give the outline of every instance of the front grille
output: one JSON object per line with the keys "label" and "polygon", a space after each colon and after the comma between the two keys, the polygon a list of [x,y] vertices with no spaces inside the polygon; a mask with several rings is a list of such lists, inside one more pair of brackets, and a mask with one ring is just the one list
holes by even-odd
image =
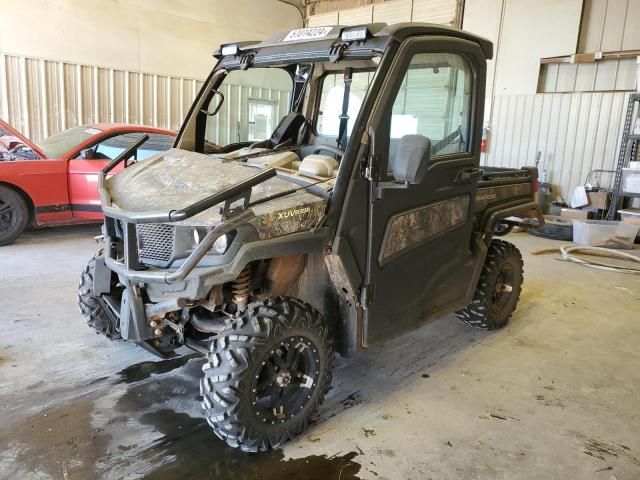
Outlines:
{"label": "front grille", "polygon": [[174,234],[175,230],[174,226],[166,224],[140,224],[136,226],[137,231],[139,258],[163,262],[168,262],[173,257]]}

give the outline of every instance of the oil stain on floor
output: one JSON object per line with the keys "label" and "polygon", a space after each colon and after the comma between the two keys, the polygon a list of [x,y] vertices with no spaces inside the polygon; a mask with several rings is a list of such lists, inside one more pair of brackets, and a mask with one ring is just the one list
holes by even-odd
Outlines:
{"label": "oil stain on floor", "polygon": [[0,431],[0,478],[63,478],[67,480],[97,478],[113,479],[132,478],[196,480],[205,478],[243,480],[256,479],[272,480],[304,478],[310,480],[341,479],[357,479],[361,467],[357,460],[358,452],[350,452],[334,456],[318,455],[286,460],[282,451],[251,455],[232,448],[216,438],[204,419],[199,416],[198,380],[202,361],[192,355],[159,362],[144,362],[127,368],[121,372],[117,380],[106,378],[95,382],[96,389],[82,398],[54,407],[22,420],[9,431]]}

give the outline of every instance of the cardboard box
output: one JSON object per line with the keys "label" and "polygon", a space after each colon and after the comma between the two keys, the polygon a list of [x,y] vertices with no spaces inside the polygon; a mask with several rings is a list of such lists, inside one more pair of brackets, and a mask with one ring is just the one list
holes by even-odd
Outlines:
{"label": "cardboard box", "polygon": [[636,225],[640,225],[640,209],[634,208],[628,208],[630,209],[619,210],[618,212],[620,213],[622,221],[625,223],[628,223]]}
{"label": "cardboard box", "polygon": [[606,210],[609,208],[610,200],[610,192],[602,191],[595,192],[587,192],[588,202],[589,200],[588,206],[594,208],[602,210]]}
{"label": "cardboard box", "polygon": [[591,212],[584,210],[568,208],[562,208],[560,215],[562,217],[576,219],[589,219],[591,215]]}

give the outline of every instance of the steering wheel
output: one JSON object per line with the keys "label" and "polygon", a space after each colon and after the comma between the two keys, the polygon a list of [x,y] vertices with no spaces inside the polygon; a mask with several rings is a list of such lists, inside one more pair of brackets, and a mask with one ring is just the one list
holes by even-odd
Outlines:
{"label": "steering wheel", "polygon": [[328,151],[333,153],[339,157],[338,160],[341,160],[344,154],[344,151],[336,147],[335,147],[328,145],[318,145],[312,149],[312,154],[314,154],[321,151]]}

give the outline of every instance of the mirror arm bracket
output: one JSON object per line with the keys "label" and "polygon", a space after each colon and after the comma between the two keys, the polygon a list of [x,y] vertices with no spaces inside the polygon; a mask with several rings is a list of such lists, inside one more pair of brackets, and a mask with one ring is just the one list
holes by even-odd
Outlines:
{"label": "mirror arm bracket", "polygon": [[405,190],[409,188],[409,182],[395,182],[389,181],[387,182],[380,182],[376,183],[375,188],[375,200],[382,199],[384,196],[384,192],[388,190]]}

